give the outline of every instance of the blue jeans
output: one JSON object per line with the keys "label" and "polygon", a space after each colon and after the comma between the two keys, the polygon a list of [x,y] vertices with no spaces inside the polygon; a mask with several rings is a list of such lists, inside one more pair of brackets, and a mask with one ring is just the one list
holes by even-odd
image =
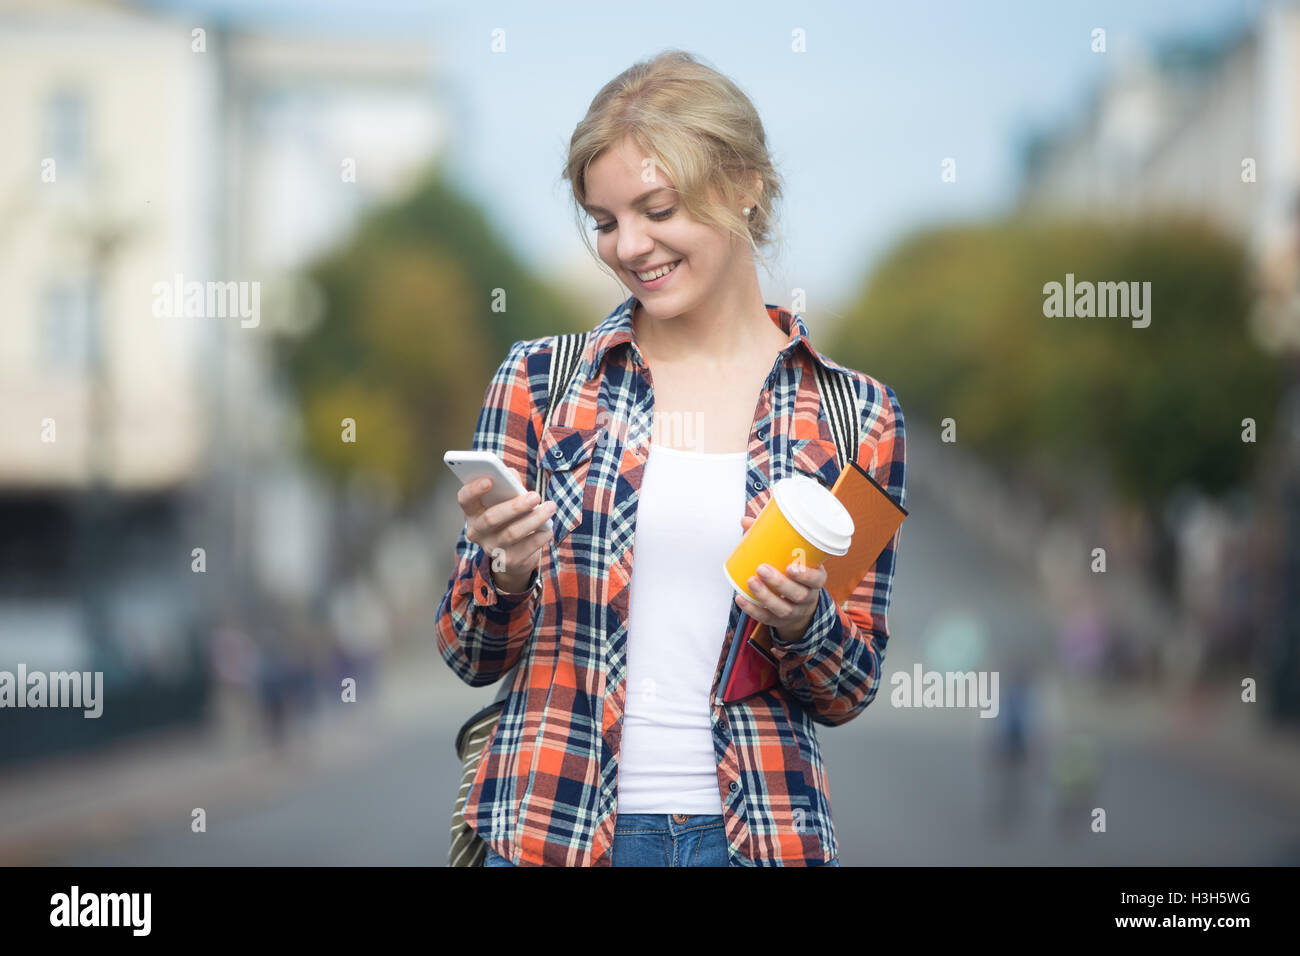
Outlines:
{"label": "blue jeans", "polygon": [[[728,847],[721,814],[696,814],[680,819],[681,815],[660,813],[626,813],[617,816],[611,862],[613,866],[663,867],[674,866],[729,866]],[[488,847],[484,866],[514,866],[511,862]]]}

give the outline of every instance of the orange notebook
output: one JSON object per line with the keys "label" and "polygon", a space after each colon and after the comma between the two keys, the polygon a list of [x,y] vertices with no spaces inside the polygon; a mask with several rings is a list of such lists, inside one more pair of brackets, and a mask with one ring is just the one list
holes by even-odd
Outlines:
{"label": "orange notebook", "polygon": [[[855,524],[850,550],[844,555],[827,558],[823,566],[828,573],[824,586],[837,605],[842,605],[866,576],[907,516],[907,510],[893,500],[885,489],[854,461],[850,461],[841,471],[831,491],[847,508]],[[775,686],[778,681],[777,664],[770,651],[772,640],[769,627],[742,614],[739,633],[733,643],[733,650],[720,684],[723,688],[722,702],[734,702]]]}

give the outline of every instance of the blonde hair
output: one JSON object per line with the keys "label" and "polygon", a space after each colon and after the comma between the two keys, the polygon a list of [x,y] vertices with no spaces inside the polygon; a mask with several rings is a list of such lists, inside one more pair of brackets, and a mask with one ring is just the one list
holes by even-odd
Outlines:
{"label": "blonde hair", "polygon": [[[694,219],[723,229],[746,242],[757,257],[767,265],[759,246],[773,243],[773,208],[783,189],[770,156],[762,123],[750,99],[729,79],[684,50],[668,50],[637,63],[610,81],[598,92],[572,135],[563,178],[571,183],[581,235],[599,262],[583,224],[587,169],[596,158],[629,138],[671,178],[683,210]],[[752,194],[754,173],[760,174],[762,185],[757,197]],[[742,205],[752,208],[748,221],[740,212]],[[719,200],[710,199],[709,188],[716,190]]]}

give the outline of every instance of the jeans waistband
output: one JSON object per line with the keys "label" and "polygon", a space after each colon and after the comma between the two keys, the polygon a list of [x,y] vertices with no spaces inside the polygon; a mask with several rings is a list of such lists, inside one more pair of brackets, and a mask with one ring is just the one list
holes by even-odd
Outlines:
{"label": "jeans waistband", "polygon": [[642,832],[679,832],[710,827],[723,827],[723,818],[721,814],[686,814],[684,820],[678,821],[682,814],[656,813],[618,813],[615,822],[615,832],[637,831]]}

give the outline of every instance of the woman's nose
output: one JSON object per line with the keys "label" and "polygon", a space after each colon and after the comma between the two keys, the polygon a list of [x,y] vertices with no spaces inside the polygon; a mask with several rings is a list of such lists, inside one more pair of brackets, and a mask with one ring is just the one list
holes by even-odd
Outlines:
{"label": "woman's nose", "polygon": [[654,244],[646,232],[641,227],[635,225],[627,227],[620,227],[617,251],[621,261],[626,265],[642,260],[653,250]]}

